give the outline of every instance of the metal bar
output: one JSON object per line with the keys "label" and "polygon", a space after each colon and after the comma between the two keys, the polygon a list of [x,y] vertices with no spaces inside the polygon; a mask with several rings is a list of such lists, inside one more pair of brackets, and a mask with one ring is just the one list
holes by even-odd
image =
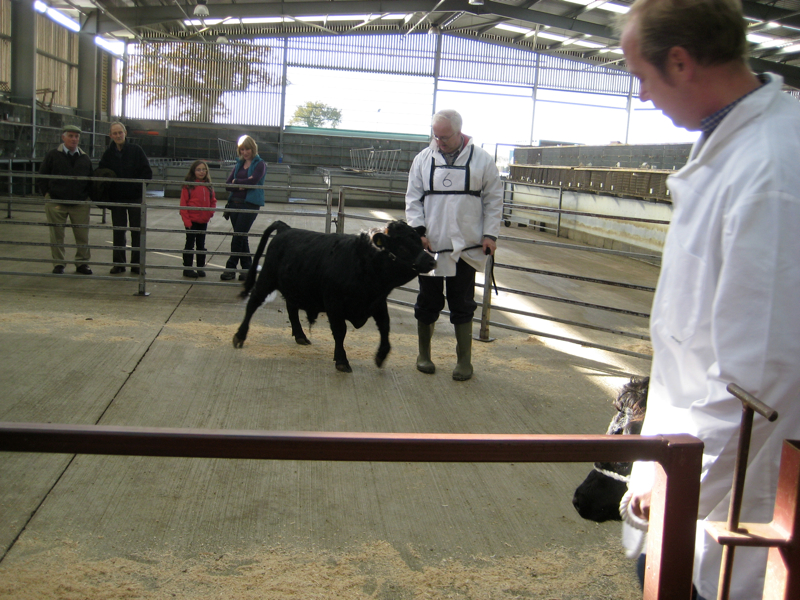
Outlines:
{"label": "metal bar", "polygon": [[240,458],[282,460],[440,462],[569,462],[650,460],[669,464],[674,462],[673,453],[695,452],[699,462],[703,444],[690,435],[646,436],[506,434],[407,433],[226,430],[180,428],[160,428],[9,422],[0,422],[0,451],[82,454],[214,458]]}
{"label": "metal bar", "polygon": [[729,384],[726,389],[730,393],[740,400],[745,406],[749,406],[753,410],[765,418],[770,422],[774,422],[778,417],[778,413],[773,409],[759,400],[759,399],[749,393],[736,384]]}
{"label": "metal bar", "polygon": [[[778,413],[735,384],[729,384],[726,389],[742,402],[742,413],[737,450],[727,524],[727,530],[731,532],[738,532],[749,453],[754,414],[756,407],[760,414],[773,423],[778,417]],[[732,544],[723,544],[721,567],[718,586],[718,600],[726,600],[730,597],[732,572],[736,546]]]}
{"label": "metal bar", "polygon": [[145,275],[146,271],[147,241],[147,205],[146,188],[147,184],[143,181],[141,185],[142,195],[142,200],[140,218],[140,237],[138,287],[138,291],[137,295],[142,296],[148,296],[146,289],[146,279]]}
{"label": "metal bar", "polygon": [[12,208],[11,197],[14,195],[13,190],[13,176],[11,172],[13,165],[12,160],[10,157],[8,160],[9,165],[8,170],[8,191],[9,197],[7,203],[7,218],[10,219],[12,218]]}
{"label": "metal bar", "polygon": [[[490,255],[487,259],[484,270],[484,279],[485,283],[482,301],[482,307],[479,334],[478,340],[486,342],[494,340],[490,336],[490,328],[489,328],[491,309],[491,284],[494,260],[494,256]],[[489,290],[487,294],[487,289]]]}
{"label": "metal bar", "polygon": [[556,238],[562,237],[560,235],[561,223],[563,200],[563,188],[559,185],[558,210],[557,222],[556,231]]}
{"label": "metal bar", "polygon": [[342,187],[339,191],[339,197],[337,210],[336,225],[336,233],[343,233],[344,229],[345,219],[346,215],[344,211],[345,205],[345,189],[347,188]]}
{"label": "metal bar", "polygon": [[648,335],[632,333],[625,331],[598,326],[571,320],[554,317],[548,315],[493,305],[492,308],[496,311],[517,314],[530,317],[579,327],[623,336],[648,341],[651,339]]}
{"label": "metal bar", "polygon": [[[727,523],[727,529],[732,532],[736,532],[739,527],[739,522],[749,451],[754,411],[747,405],[743,403],[738,446],[733,478],[732,490]],[[722,550],[721,567],[718,586],[718,600],[728,600],[731,589],[731,580],[735,555],[735,545],[724,544]]]}
{"label": "metal bar", "polygon": [[326,192],[326,206],[325,233],[328,234],[331,232],[332,212],[333,191],[330,187]]}
{"label": "metal bar", "polygon": [[[659,220],[603,214],[562,209],[562,196],[560,192],[559,197],[559,208],[552,208],[535,205],[521,204],[523,205],[511,204],[507,204],[506,206],[520,210],[524,210],[544,212],[558,213],[560,218],[561,214],[573,215],[587,217],[593,217],[611,219],[623,221],[637,222],[669,225],[670,221]],[[561,192],[563,188],[558,188]]]}
{"label": "metal bar", "polygon": [[567,274],[523,267],[499,263],[495,263],[495,267],[525,272],[535,274],[539,274],[587,282],[627,288],[650,292],[655,292],[655,288],[606,280]]}
{"label": "metal bar", "polygon": [[570,304],[572,305],[601,310],[645,318],[649,318],[649,313],[644,313],[589,303],[530,292],[497,286],[498,291],[507,292],[529,297]]}
{"label": "metal bar", "polygon": [[690,597],[694,534],[699,494],[699,482],[703,443],[688,435],[654,436],[475,434],[431,434],[336,432],[294,432],[240,431],[10,423],[0,423],[0,451],[119,455],[284,460],[429,462],[568,462],[653,460],[659,463],[653,494],[644,595],[645,600]]}
{"label": "metal bar", "polygon": [[581,246],[574,244],[570,244],[562,242],[550,242],[546,241],[525,239],[502,235],[497,237],[499,240],[561,248],[580,251],[591,252],[621,256],[625,256],[633,258],[656,260],[660,261],[662,256],[620,251],[610,250],[602,248],[598,248],[589,246]]}
{"label": "metal bar", "polygon": [[783,444],[773,522],[773,526],[782,531],[790,541],[786,546],[774,547],[769,550],[765,587],[763,596],[764,600],[791,600],[800,598],[800,441],[791,441],[785,440]]}
{"label": "metal bar", "polygon": [[[656,478],[652,493],[647,548],[647,555],[644,578],[644,600],[652,600],[664,598],[690,599],[692,591],[693,552],[699,501],[702,452],[684,441],[675,443],[675,452],[670,454],[669,460],[656,465]],[[691,473],[690,477],[679,477],[679,473]]]}

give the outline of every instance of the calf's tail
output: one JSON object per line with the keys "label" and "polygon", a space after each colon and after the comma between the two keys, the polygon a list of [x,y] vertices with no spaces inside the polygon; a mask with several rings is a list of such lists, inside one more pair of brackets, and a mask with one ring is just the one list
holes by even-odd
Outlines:
{"label": "calf's tail", "polygon": [[243,285],[243,289],[240,293],[240,298],[246,298],[249,294],[255,284],[258,273],[258,264],[263,254],[269,239],[272,233],[277,231],[279,233],[292,228],[289,225],[281,221],[276,221],[267,227],[263,234],[253,258],[251,266],[248,272],[247,279]]}

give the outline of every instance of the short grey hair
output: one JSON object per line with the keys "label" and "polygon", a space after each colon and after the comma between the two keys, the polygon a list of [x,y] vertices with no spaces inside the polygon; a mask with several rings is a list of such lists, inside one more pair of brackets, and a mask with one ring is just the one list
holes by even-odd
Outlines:
{"label": "short grey hair", "polygon": [[455,133],[460,133],[462,129],[462,117],[457,111],[450,109],[445,109],[434,113],[431,124],[432,126],[442,121],[449,121]]}
{"label": "short grey hair", "polygon": [[119,121],[115,121],[111,123],[110,122],[109,131],[115,126],[118,125],[122,128],[124,133],[127,135],[127,129],[125,125],[121,122]]}

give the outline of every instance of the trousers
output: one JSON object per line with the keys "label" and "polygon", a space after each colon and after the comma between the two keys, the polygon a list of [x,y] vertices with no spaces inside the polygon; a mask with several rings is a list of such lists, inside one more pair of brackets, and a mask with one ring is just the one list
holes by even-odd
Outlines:
{"label": "trousers", "polygon": [[[230,213],[230,221],[235,233],[248,234],[254,222],[258,215],[259,206],[248,202],[235,200],[233,201],[228,201],[226,208],[246,210],[248,212],[234,212]],[[230,256],[226,263],[226,269],[235,269],[240,262],[242,269],[248,270],[252,263],[252,258],[250,255],[249,240],[247,235],[233,235],[231,242],[231,253],[239,253],[246,254],[246,256]]]}
{"label": "trousers", "polygon": [[89,227],[75,227],[75,225],[89,225],[90,219],[90,204],[63,204],[56,202],[47,202],[44,207],[47,220],[51,224],[50,231],[51,254],[55,265],[65,266],[65,250],[63,246],[65,238],[65,230],[67,219],[70,221],[76,246],[75,261],[76,266],[89,261],[91,254],[89,245]]}
{"label": "trousers", "polygon": [[208,223],[202,223],[192,222],[191,227],[186,229],[186,240],[184,250],[190,251],[195,249],[199,252],[195,255],[188,253],[183,253],[183,265],[186,267],[191,267],[193,263],[193,256],[196,256],[197,267],[204,267],[206,262],[205,232],[207,231]]}
{"label": "trousers", "polygon": [[450,322],[454,325],[458,325],[472,321],[477,304],[474,299],[474,293],[476,270],[463,260],[459,260],[456,266],[456,275],[452,277],[419,276],[419,292],[415,305],[415,316],[417,320],[425,324],[432,324],[438,320],[439,314],[444,307],[445,301],[445,287],[447,303],[450,311]]}
{"label": "trousers", "polygon": [[[137,228],[137,231],[131,231],[131,246],[137,249],[131,251],[131,264],[136,267],[140,262],[140,232],[138,229],[141,225],[141,209],[138,207],[120,207],[112,206],[110,208],[112,219],[112,225],[115,227],[124,227]],[[126,263],[127,230],[123,229],[113,229],[113,244],[115,248],[113,251],[113,263]]]}

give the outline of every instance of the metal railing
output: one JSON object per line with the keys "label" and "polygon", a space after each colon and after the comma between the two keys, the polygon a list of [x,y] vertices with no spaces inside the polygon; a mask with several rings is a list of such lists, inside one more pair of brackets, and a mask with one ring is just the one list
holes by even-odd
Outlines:
{"label": "metal railing", "polygon": [[396,173],[401,149],[383,150],[375,150],[371,147],[367,148],[357,149],[350,149],[351,165],[351,169],[358,173],[370,175],[391,175]]}
{"label": "metal railing", "polygon": [[[600,326],[595,324],[555,317],[550,315],[494,305],[488,288],[492,280],[492,269],[496,268],[560,278],[565,278],[592,284],[620,287],[653,293],[656,288],[623,282],[522,267],[515,265],[494,262],[494,257],[489,257],[484,276],[485,284],[477,283],[476,287],[483,288],[483,301],[479,321],[481,325],[478,340],[491,341],[490,326],[581,345],[587,347],[650,360],[650,355],[535,330],[489,320],[492,310],[534,318],[649,342],[649,335]],[[520,296],[562,303],[649,320],[649,313],[640,312],[517,289],[497,286],[496,290]],[[552,242],[501,235],[498,240],[509,243],[542,245],[580,252],[597,252],[635,258],[659,258],[652,255],[631,252],[617,251],[560,242]],[[347,214],[345,210],[347,191],[370,192],[405,197],[405,193],[363,187],[343,186],[339,188],[338,203],[335,220],[337,233],[344,233]],[[358,220],[382,222],[384,220],[358,214]],[[413,307],[413,303],[390,298],[391,303]],[[418,290],[400,286],[400,290],[414,292]],[[628,220],[624,217],[607,215],[611,218]],[[441,314],[449,314],[447,310]]]}
{"label": "metal railing", "polygon": [[[162,276],[166,271],[183,271],[183,265],[154,264],[149,258],[153,253],[197,255],[200,251],[171,247],[156,246],[147,235],[167,233],[184,234],[185,229],[159,228],[149,224],[148,217],[155,210],[180,211],[174,201],[168,204],[159,198],[147,197],[146,184],[175,184],[174,180],[113,180],[137,182],[142,185],[141,203],[126,204],[88,202],[102,208],[133,207],[142,209],[141,228],[93,224],[81,226],[99,230],[140,231],[140,260],[139,264],[106,262],[92,263],[107,266],[139,267],[138,282],[139,294],[147,295],[147,283],[189,283],[201,285],[232,285],[221,281],[172,279]],[[581,345],[587,347],[649,360],[649,355],[621,348],[490,320],[492,310],[648,342],[650,337],[646,334],[509,307],[495,304],[485,284],[477,283],[484,290],[480,318],[475,318],[480,324],[479,341],[491,341],[490,328],[494,327]],[[325,212],[298,212],[295,207],[304,202],[294,202],[292,211],[263,209],[258,213],[275,217],[291,215],[324,218],[324,232],[329,233],[334,222],[338,233],[344,232],[347,216],[345,206],[348,192],[368,192],[388,196],[403,197],[405,193],[381,189],[347,186],[339,187],[337,208],[333,209],[333,190],[329,188],[278,186],[240,186],[249,189],[307,191],[326,194]],[[484,282],[492,282],[492,268],[549,277],[570,279],[592,285],[615,286],[651,293],[655,288],[623,282],[494,262],[494,257],[489,257]],[[498,286],[497,290],[511,295],[564,304],[646,320],[650,314],[617,307],[539,293],[534,291]],[[598,252],[637,258],[651,255],[602,249],[570,243],[526,239],[502,235],[498,238],[504,243],[540,245],[559,248],[565,251]],[[37,211],[46,201],[40,197],[10,196],[0,199],[7,201],[9,218],[12,204],[20,211]],[[222,232],[208,230],[206,238],[241,236],[259,237],[259,233]],[[0,246],[51,246],[44,242],[12,241],[0,239]],[[46,263],[53,263],[51,258],[26,258],[0,256],[0,260]],[[50,227],[47,222],[24,220],[7,220],[4,225],[27,225]],[[67,275],[0,270],[0,274],[71,277]],[[244,256],[240,254],[218,250],[207,250],[203,253],[210,258],[216,256]],[[350,215],[364,221],[384,222],[384,219],[363,215]],[[90,250],[108,251],[121,248],[89,244]],[[51,177],[28,173],[13,173],[17,177],[38,178]],[[409,302],[390,297],[389,302],[404,306],[414,306]],[[206,271],[220,273],[227,269],[207,266]],[[417,293],[416,288],[400,287],[402,291]],[[77,247],[67,243],[60,245],[66,249]],[[118,279],[110,276],[92,275],[99,278]],[[224,208],[200,209],[221,212]],[[308,201],[309,205],[320,206],[319,202]],[[10,173],[0,172],[0,179]]]}
{"label": "metal railing", "polygon": [[[62,226],[102,231],[122,231],[139,232],[140,245],[123,247],[89,244],[88,249],[92,251],[107,251],[119,250],[139,252],[139,263],[130,263],[105,262],[92,260],[91,265],[138,268],[138,295],[147,296],[147,283],[190,283],[200,285],[232,285],[226,282],[173,279],[164,278],[153,274],[168,271],[182,271],[186,268],[182,264],[170,265],[154,265],[148,258],[153,254],[204,254],[208,256],[243,257],[247,254],[216,250],[197,251],[176,247],[157,247],[148,240],[148,234],[163,233],[186,234],[185,228],[159,228],[148,225],[148,216],[152,211],[165,210],[177,213],[182,208],[174,202],[167,203],[161,198],[148,196],[146,190],[148,185],[175,184],[175,180],[162,180],[112,179],[43,175],[26,172],[0,172],[0,180],[5,176],[30,179],[85,180],[93,183],[124,182],[141,184],[141,201],[122,203],[115,202],[75,201],[70,204],[85,204],[103,209],[102,224],[77,225],[69,224]],[[45,204],[54,201],[45,199],[40,196],[21,196],[9,195],[0,198],[7,203],[7,219],[1,222],[6,227],[26,226],[41,227],[53,227],[49,222],[29,219],[28,215],[32,213],[41,214]],[[245,189],[277,190],[299,192],[326,193],[325,212],[315,211],[259,210],[259,215],[282,216],[304,216],[324,219],[326,233],[331,232],[333,191],[329,188],[261,185],[257,186],[239,185]],[[136,208],[141,211],[141,222],[139,227],[119,227],[105,224],[105,210],[115,207]],[[14,246],[77,249],[75,244],[55,244],[26,240],[16,241],[5,238],[0,240],[0,248]],[[104,279],[119,279],[114,276],[54,274],[47,272],[38,273],[2,269],[0,274],[67,278],[72,277]],[[230,231],[209,231],[204,232],[207,238],[244,236],[260,238],[261,232],[245,233]],[[52,264],[54,259],[11,256],[0,255],[0,261]],[[192,208],[192,210],[217,212],[244,213],[252,211],[220,207],[214,208]],[[193,185],[209,187],[223,187],[219,184],[190,183],[181,181],[180,185]],[[230,270],[222,267],[204,267],[205,271],[221,273]],[[308,201],[304,202],[293,202],[293,207],[305,204],[321,207],[321,202]],[[14,211],[24,215],[23,220],[12,218],[12,206]],[[65,258],[66,263],[74,262],[69,258]],[[236,270],[240,275],[247,272]]]}
{"label": "metal railing", "polygon": [[670,600],[691,597],[693,553],[699,497],[700,475],[703,443],[690,435],[653,436],[478,434],[243,431],[128,427],[0,422],[0,451],[50,453],[246,459],[381,462],[509,463],[546,463],[649,460],[657,463],[647,549],[648,576],[644,588],[644,600]]}

